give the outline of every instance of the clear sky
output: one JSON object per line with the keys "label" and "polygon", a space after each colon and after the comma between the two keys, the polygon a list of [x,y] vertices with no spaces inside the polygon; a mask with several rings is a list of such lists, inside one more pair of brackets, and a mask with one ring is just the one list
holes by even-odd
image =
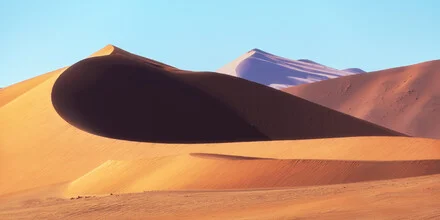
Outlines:
{"label": "clear sky", "polygon": [[0,2],[0,88],[76,62],[108,44],[113,44],[131,52],[157,60],[180,68],[192,70],[215,70],[253,48],[258,48],[277,55],[293,59],[306,58],[336,68],[358,67],[370,71],[411,64],[429,60],[440,59],[440,1],[434,0],[255,0],[223,0],[219,1],[199,0],[78,0],[74,1],[64,0],[6,0]]}

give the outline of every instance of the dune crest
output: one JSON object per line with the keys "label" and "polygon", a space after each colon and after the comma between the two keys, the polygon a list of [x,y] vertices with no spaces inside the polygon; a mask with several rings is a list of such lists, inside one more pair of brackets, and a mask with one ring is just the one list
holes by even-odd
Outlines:
{"label": "dune crest", "polygon": [[[64,67],[53,71],[43,74],[21,82],[14,84],[4,88],[0,88],[0,107],[15,99],[21,95],[27,92],[33,88],[44,82],[52,77],[57,77],[69,67]],[[131,54],[121,49],[109,44],[89,56],[90,57],[105,56],[117,53],[129,56]]]}
{"label": "dune crest", "polygon": [[113,45],[109,44],[107,45],[101,49],[95,52],[88,57],[93,57],[106,56],[112,54],[115,50],[115,46]]}
{"label": "dune crest", "polygon": [[88,58],[104,56],[113,55],[119,55],[124,56],[127,58],[135,60],[153,65],[156,67],[167,69],[172,69],[172,70],[176,69],[176,68],[166,64],[150,59],[129,52],[122,49],[111,44],[107,45],[101,49],[90,55]]}

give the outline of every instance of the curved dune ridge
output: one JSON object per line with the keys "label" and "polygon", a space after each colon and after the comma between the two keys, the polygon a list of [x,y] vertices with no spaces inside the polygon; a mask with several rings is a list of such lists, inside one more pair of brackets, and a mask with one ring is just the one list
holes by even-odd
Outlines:
{"label": "curved dune ridge", "polygon": [[295,87],[291,87],[284,90],[286,92],[339,111],[412,136],[432,138],[440,138],[440,113],[440,87],[437,85],[440,80],[440,60],[436,60],[407,66],[389,69],[368,73],[348,76],[341,78],[328,80],[306,85],[302,85]]}
{"label": "curved dune ridge", "polygon": [[111,55],[122,55],[126,57],[127,58],[147,63],[151,65],[153,65],[159,68],[170,69],[176,69],[175,67],[159,62],[155,60],[149,59],[148,58],[137,55],[121,49],[121,48],[116,47],[113,45],[109,44],[104,47],[96,52],[89,56],[89,58],[93,57],[97,57]]}
{"label": "curved dune ridge", "polygon": [[[69,67],[64,67],[53,71],[23,81],[4,88],[0,88],[0,107],[4,105],[37,86],[50,78],[60,74]],[[112,54],[121,54],[129,56],[132,55],[133,57],[135,56],[123,50],[112,45],[108,45],[103,48],[92,54],[88,57],[106,56]],[[148,58],[143,58],[146,59]]]}
{"label": "curved dune ridge", "polygon": [[[21,82],[12,85],[4,88],[0,88],[0,107],[7,104],[7,103],[12,101],[16,98],[42,83],[52,77],[56,77],[67,69],[69,67],[65,67],[43,74]],[[158,66],[174,69],[174,67],[165,64],[146,58],[133,54],[112,45],[108,45],[94,53],[89,56],[90,57],[106,56],[112,54],[117,54],[126,56],[136,60],[145,61],[152,63]]]}
{"label": "curved dune ridge", "polygon": [[404,161],[349,161],[327,160],[298,160],[274,159],[197,153],[195,154],[158,158],[124,161],[107,161],[83,176],[70,183],[66,192],[67,196],[74,196],[80,194],[99,194],[137,192],[158,190],[243,189],[270,188],[304,186],[336,184],[410,177],[440,173],[440,160]]}
{"label": "curved dune ridge", "polygon": [[[52,77],[56,77],[67,69],[69,67],[64,67],[59,69],[43,74],[21,82],[12,85],[5,88],[0,88],[0,107],[1,107],[11,101],[35,87],[44,82]],[[108,45],[103,48],[92,54],[88,57],[106,56],[112,54],[121,54],[129,56],[133,55],[123,50],[112,45]]]}
{"label": "curved dune ridge", "polygon": [[90,58],[79,62],[67,69],[56,81],[52,91],[52,102],[59,115],[73,125],[88,132],[107,137],[127,140],[168,143],[190,143],[252,141],[333,137],[381,135],[392,136],[401,134],[320,106],[310,102],[261,85],[237,78],[210,72],[190,72],[160,66],[121,55],[113,55]]}

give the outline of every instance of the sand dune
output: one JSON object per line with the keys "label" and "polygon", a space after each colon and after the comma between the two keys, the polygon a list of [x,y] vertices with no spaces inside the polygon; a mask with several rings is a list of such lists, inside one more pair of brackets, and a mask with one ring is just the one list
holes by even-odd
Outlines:
{"label": "sand dune", "polygon": [[[5,88],[0,88],[0,107],[4,105],[37,86],[50,78],[60,74],[69,67],[64,67],[32,78],[12,85]],[[90,57],[104,56],[115,53],[122,54],[130,54],[122,50],[111,45],[104,46],[105,47],[89,56]]]}
{"label": "sand dune", "polygon": [[[0,107],[6,104],[24,93],[29,91],[29,90],[53,76],[61,73],[69,67],[65,67],[49,72],[32,78],[15,84],[4,88],[0,88]],[[115,47],[112,45],[107,45],[105,47],[89,56],[89,57],[104,56],[111,54],[124,54],[128,55],[131,54],[127,52]]]}
{"label": "sand dune", "polygon": [[[174,211],[181,217],[199,219],[209,212],[222,219],[240,216],[267,218],[271,216],[292,218],[291,207],[301,207],[294,211],[312,219],[317,207],[326,207],[330,212],[334,204],[330,198],[334,198],[338,203],[352,206],[337,206],[351,213],[359,213],[360,204],[349,202],[361,198],[369,200],[371,194],[395,190],[396,186],[389,182],[387,187],[381,188],[383,183],[356,183],[350,191],[334,186],[309,187],[316,185],[419,176],[438,173],[440,157],[440,145],[438,140],[418,138],[384,136],[397,133],[276,90],[250,82],[221,74],[185,71],[140,57],[109,45],[85,60],[65,70],[61,69],[29,83],[19,83],[3,89],[10,95],[0,97],[3,104],[0,109],[0,218],[94,218],[98,215],[116,218],[131,218],[139,214],[175,218]],[[66,196],[115,192],[137,192],[147,190],[171,190],[216,190],[207,194],[183,194],[182,198],[162,197],[172,192],[132,195],[72,200],[61,199]],[[92,134],[70,125],[63,118],[83,129],[103,135],[105,125],[112,125],[117,134],[124,128],[133,131],[139,128],[148,128],[154,133],[141,133],[150,137],[141,141],[176,142],[165,144],[122,140]],[[303,140],[266,141],[186,144],[180,142],[212,142],[214,138],[235,141],[239,137],[250,137],[262,140],[314,138]],[[409,196],[420,190],[419,186],[434,187],[426,182],[411,182],[412,186],[401,190]],[[435,205],[435,192],[422,194],[412,201]],[[278,190],[250,190],[256,188],[298,187],[310,186],[306,188],[289,189],[277,194]],[[379,211],[385,209],[387,202],[368,203]],[[398,186],[407,186],[405,179],[399,179]],[[224,192],[225,188],[240,190],[240,192]],[[205,139],[197,132],[213,135]],[[401,203],[408,210],[409,200]],[[221,207],[223,211],[213,212],[214,207]],[[205,199],[193,199],[195,195],[200,195]],[[189,214],[187,210],[200,210]],[[364,137],[340,137],[358,135]],[[264,197],[261,203],[254,203]],[[115,136],[124,139],[128,136]]]}
{"label": "sand dune", "polygon": [[0,107],[1,107],[11,101],[23,94],[29,91],[36,86],[53,76],[60,73],[66,69],[67,68],[62,68],[57,70],[43,74],[33,78],[15,84],[7,87],[5,88],[0,89]]}
{"label": "sand dune", "polygon": [[[129,160],[199,152],[204,153],[231,154],[239,156],[266,157],[285,159],[324,159],[347,160],[415,160],[438,159],[439,152],[438,143],[432,140],[420,139],[379,137],[322,139],[310,140],[262,142],[233,143],[223,144],[201,144],[193,145],[171,144],[164,145],[116,140],[93,135],[73,127],[61,118],[53,107],[51,97],[52,88],[60,73],[58,73],[34,87],[31,92],[25,93],[6,105],[0,108],[0,156],[0,180],[9,180],[0,182],[0,195],[7,194],[48,185],[73,181],[108,160]],[[213,93],[220,97],[221,92],[239,95],[233,89],[225,91],[213,83],[199,86],[212,87]],[[262,102],[258,107],[263,114],[274,107],[264,107]],[[258,117],[259,112],[255,111],[254,119]],[[228,101],[236,101],[231,106],[242,99]],[[299,101],[299,104],[309,102]],[[260,91],[254,88],[254,92]]]}
{"label": "sand dune", "polygon": [[198,154],[125,161],[107,161],[91,171],[70,183],[67,189],[66,196],[118,193],[137,192],[156,190],[198,190],[205,189],[212,190],[270,188],[322,185],[400,178],[434,174],[440,174],[440,160],[410,161],[347,161],[325,160],[287,160],[231,156],[214,154]]}
{"label": "sand dune", "polygon": [[437,113],[440,111],[440,89],[437,82],[440,81],[440,61],[432,61],[418,64],[363,74],[350,76],[286,89],[285,91],[289,93],[345,113],[389,128],[412,136],[435,138],[440,138],[440,114]]}
{"label": "sand dune", "polygon": [[57,79],[52,92],[52,100],[56,110],[69,123],[91,133],[108,137],[127,140],[170,143],[224,142],[293,139],[377,135],[395,136],[400,134],[340,113],[252,82],[221,74],[205,72],[199,73],[162,68],[118,55],[112,55],[86,59],[70,67]]}
{"label": "sand dune", "polygon": [[274,88],[279,89],[302,84],[306,84],[339,77],[344,76],[361,73],[363,72],[362,70],[355,68],[344,70],[339,70],[331,68],[307,59],[294,60],[288,59],[274,55],[258,49],[254,49],[241,56],[217,70],[218,72],[233,76],[242,78]]}

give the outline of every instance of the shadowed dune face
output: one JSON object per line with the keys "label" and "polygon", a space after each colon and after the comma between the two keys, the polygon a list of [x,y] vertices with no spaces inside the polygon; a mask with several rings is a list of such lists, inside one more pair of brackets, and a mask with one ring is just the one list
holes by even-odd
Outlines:
{"label": "shadowed dune face", "polygon": [[267,87],[241,79],[216,73],[196,73],[159,66],[120,55],[112,55],[86,59],[74,65],[61,74],[53,86],[52,95],[52,102],[59,115],[71,124],[91,133],[107,137],[128,140],[167,143],[200,143],[250,141],[295,139],[354,136],[393,136],[401,134],[386,129]]}
{"label": "shadowed dune face", "polygon": [[181,142],[185,143],[204,142],[224,142],[231,141],[268,140],[268,138],[230,109],[225,105],[194,87],[183,83],[164,70],[117,56],[87,59],[75,65],[60,76],[53,88],[52,97],[54,106],[57,111],[65,120],[78,127],[92,133],[119,139],[153,142]]}

